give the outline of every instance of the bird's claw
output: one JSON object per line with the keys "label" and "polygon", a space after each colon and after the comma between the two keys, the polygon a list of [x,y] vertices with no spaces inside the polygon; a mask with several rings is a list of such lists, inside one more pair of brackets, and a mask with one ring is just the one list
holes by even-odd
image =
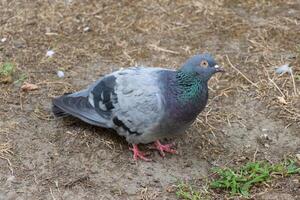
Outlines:
{"label": "bird's claw", "polygon": [[134,143],[133,148],[129,148],[129,150],[133,151],[134,156],[133,154],[133,156],[135,161],[137,161],[139,159],[143,160],[148,162],[152,160],[150,159],[146,157],[145,158],[145,153],[139,150],[137,145],[135,144]]}
{"label": "bird's claw", "polygon": [[175,145],[173,143],[169,144],[161,144],[159,140],[158,140],[156,141],[155,141],[154,145],[154,149],[158,150],[161,156],[164,157],[165,157],[165,152],[167,152],[173,154],[177,154],[177,151],[176,150],[171,148],[171,147]]}

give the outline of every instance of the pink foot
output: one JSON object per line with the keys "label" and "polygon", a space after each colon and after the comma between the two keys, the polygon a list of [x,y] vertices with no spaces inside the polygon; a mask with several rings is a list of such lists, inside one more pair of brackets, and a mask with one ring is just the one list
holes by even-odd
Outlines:
{"label": "pink foot", "polygon": [[134,160],[137,161],[139,159],[146,161],[150,161],[152,160],[145,157],[145,153],[141,151],[138,149],[138,145],[137,144],[133,144],[133,148],[129,148],[132,152],[133,150],[134,156]]}
{"label": "pink foot", "polygon": [[156,140],[154,143],[155,149],[157,149],[162,157],[165,157],[165,153],[163,152],[167,152],[173,154],[177,154],[177,151],[173,149],[170,148],[175,145],[173,144],[168,144],[162,145],[159,140]]}

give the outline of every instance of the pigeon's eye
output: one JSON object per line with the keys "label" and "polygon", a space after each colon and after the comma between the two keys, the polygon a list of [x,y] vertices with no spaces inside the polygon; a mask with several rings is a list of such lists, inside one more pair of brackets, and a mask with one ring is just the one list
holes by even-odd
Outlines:
{"label": "pigeon's eye", "polygon": [[201,61],[200,66],[203,67],[208,67],[208,62],[206,60],[202,60],[204,61]]}

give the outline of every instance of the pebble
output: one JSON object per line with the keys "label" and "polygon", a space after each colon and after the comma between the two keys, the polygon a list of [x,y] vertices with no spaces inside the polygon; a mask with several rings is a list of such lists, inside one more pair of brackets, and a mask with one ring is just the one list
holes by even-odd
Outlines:
{"label": "pebble", "polygon": [[270,145],[266,143],[266,144],[263,145],[267,148],[271,147],[270,146]]}
{"label": "pebble", "polygon": [[46,54],[47,57],[51,57],[56,53],[52,50],[48,50]]}
{"label": "pebble", "polygon": [[300,153],[299,153],[297,154],[296,155],[297,160],[298,159],[299,162],[300,160]]}
{"label": "pebble", "polygon": [[90,31],[90,27],[87,27],[83,28],[83,31],[86,32]]}
{"label": "pebble", "polygon": [[8,39],[6,38],[2,38],[1,41],[3,43]]}
{"label": "pebble", "polygon": [[268,135],[269,134],[264,134],[260,137],[266,140],[269,140],[270,139]]}
{"label": "pebble", "polygon": [[61,70],[57,71],[57,75],[59,78],[63,78],[65,76],[63,71],[59,71]]}

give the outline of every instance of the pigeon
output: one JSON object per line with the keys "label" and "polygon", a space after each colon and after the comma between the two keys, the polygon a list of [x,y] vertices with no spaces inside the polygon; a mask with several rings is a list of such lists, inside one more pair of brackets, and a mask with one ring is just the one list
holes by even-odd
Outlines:
{"label": "pigeon", "polygon": [[172,148],[173,144],[161,144],[160,139],[176,137],[184,133],[187,128],[192,124],[198,115],[206,106],[208,99],[208,81],[215,73],[224,71],[216,62],[211,55],[206,53],[194,55],[190,58],[177,70],[168,69],[153,67],[132,67],[116,71],[106,75],[96,81],[85,89],[74,93],[65,94],[59,97],[53,99],[52,111],[56,117],[71,116],[76,117],[89,124],[115,130],[120,136],[124,136],[132,146],[134,160],[142,159],[140,160],[150,161],[143,151],[139,150],[138,144],[144,144],[153,143],[155,148],[164,157],[166,152],[175,154],[177,151]]}

